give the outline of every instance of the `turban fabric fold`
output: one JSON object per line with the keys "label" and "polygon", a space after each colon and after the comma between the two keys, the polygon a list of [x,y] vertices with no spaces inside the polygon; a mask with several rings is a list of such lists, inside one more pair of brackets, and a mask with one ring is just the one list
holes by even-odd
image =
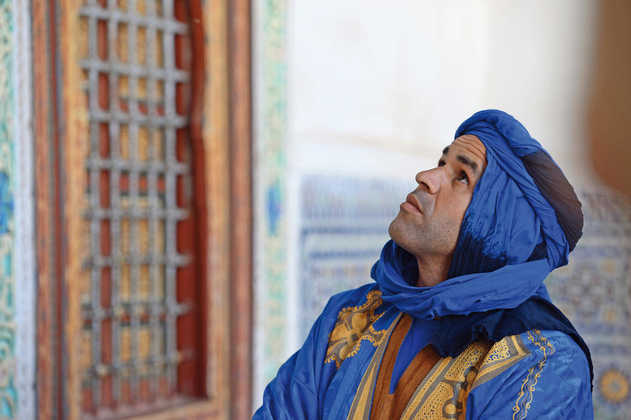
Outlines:
{"label": "turban fabric fold", "polygon": [[517,264],[532,259],[546,258],[551,270],[567,263],[568,254],[580,237],[583,223],[580,203],[573,189],[558,166],[542,147],[515,118],[503,112],[495,110],[486,110],[475,114],[459,126],[454,137],[468,134],[477,136],[486,147],[487,167],[476,187],[461,227],[461,233],[452,263],[449,277],[478,272],[491,271],[507,264]]}

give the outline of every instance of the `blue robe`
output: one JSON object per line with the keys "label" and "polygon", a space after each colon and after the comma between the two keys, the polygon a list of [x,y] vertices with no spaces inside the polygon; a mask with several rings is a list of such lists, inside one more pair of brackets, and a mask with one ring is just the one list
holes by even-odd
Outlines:
{"label": "blue robe", "polygon": [[[457,357],[442,357],[420,384],[401,419],[496,419],[593,419],[589,365],[585,354],[571,337],[559,331],[533,330],[516,335],[508,336],[495,343],[482,340],[472,342]],[[390,335],[402,313],[393,305],[383,301],[379,288],[374,283],[333,296],[313,326],[303,346],[280,368],[276,377],[265,389],[262,405],[254,415],[255,419],[368,419],[380,362]]]}

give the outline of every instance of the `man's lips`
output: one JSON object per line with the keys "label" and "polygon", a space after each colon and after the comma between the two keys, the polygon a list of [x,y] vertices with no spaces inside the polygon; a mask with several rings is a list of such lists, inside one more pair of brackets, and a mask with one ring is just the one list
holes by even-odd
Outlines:
{"label": "man's lips", "polygon": [[405,202],[401,204],[401,208],[408,210],[415,213],[422,213],[420,204],[415,196],[411,193],[407,195],[406,200]]}

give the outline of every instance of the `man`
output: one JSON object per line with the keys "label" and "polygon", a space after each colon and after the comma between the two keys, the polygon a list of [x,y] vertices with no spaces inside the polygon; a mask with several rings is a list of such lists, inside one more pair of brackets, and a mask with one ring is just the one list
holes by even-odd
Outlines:
{"label": "man", "polygon": [[525,419],[588,419],[593,417],[591,394],[592,366],[588,348],[564,315],[551,302],[543,281],[552,269],[567,264],[568,255],[581,235],[583,221],[580,204],[572,188],[554,161],[518,121],[502,111],[489,110],[476,113],[458,128],[454,141],[445,149],[436,167],[416,174],[417,188],[407,196],[389,230],[392,240],[387,242],[372,270],[373,283],[333,296],[315,323],[303,347],[288,360],[265,390],[263,405],[255,414],[254,419]]}

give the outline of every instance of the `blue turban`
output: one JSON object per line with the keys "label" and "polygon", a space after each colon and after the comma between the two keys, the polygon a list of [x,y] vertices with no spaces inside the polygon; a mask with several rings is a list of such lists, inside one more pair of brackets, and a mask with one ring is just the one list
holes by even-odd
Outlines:
{"label": "blue turban", "polygon": [[590,357],[587,347],[571,324],[551,302],[543,281],[553,269],[567,264],[569,253],[581,236],[583,223],[581,206],[573,189],[558,166],[543,148],[513,116],[498,110],[479,111],[461,124],[454,137],[468,134],[477,136],[486,148],[487,166],[475,188],[472,199],[464,216],[447,280],[431,287],[417,287],[418,270],[415,258],[391,240],[384,246],[380,259],[373,267],[371,274],[382,292],[382,298],[421,322],[437,318],[446,324],[431,341],[441,354],[455,355],[469,343],[482,336],[495,341],[507,335],[516,334],[532,328],[556,329],[570,334]]}
{"label": "blue turban", "polygon": [[573,248],[581,234],[583,220],[580,204],[571,186],[557,165],[542,147],[515,118],[501,111],[488,110],[477,113],[460,125],[454,137],[468,134],[477,136],[486,147],[487,167],[476,187],[461,227],[461,233],[451,266],[449,277],[472,273],[492,271],[506,265],[519,265],[527,261],[545,258],[549,267],[548,271],[566,264],[570,248]]}
{"label": "blue turban", "polygon": [[[466,134],[476,135],[486,147],[487,166],[476,186],[462,223],[458,240],[447,280],[432,287],[416,287],[415,283],[418,276],[416,261],[411,255],[391,241],[384,247],[380,260],[374,265],[372,273],[384,293],[383,298],[418,318],[429,319],[449,315],[460,315],[497,309],[515,308],[533,295],[549,299],[543,281],[554,268],[567,264],[569,251],[576,244],[582,228],[582,215],[579,202],[572,188],[556,164],[542,147],[515,118],[497,109],[478,112],[461,124],[456,133],[456,137]],[[567,227],[568,234],[563,230],[561,219]]]}

